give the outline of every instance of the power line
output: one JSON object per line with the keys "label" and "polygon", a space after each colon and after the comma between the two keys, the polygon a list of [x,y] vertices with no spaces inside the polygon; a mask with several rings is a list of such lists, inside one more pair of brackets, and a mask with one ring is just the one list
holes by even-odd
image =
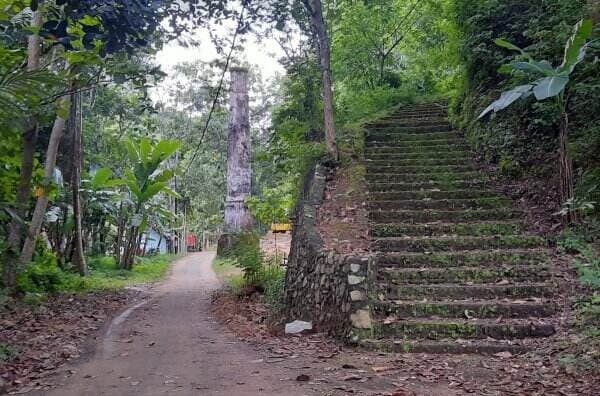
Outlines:
{"label": "power line", "polygon": [[226,60],[216,93],[214,98],[207,118],[199,141],[194,150],[194,153],[183,174],[184,177],[189,170],[196,159],[200,148],[201,147],[217,103],[221,93],[225,75],[228,69],[232,54],[234,50],[237,37],[240,31],[242,26],[244,13],[245,9],[245,2],[239,17],[238,22],[232,41],[231,47],[228,53]]}

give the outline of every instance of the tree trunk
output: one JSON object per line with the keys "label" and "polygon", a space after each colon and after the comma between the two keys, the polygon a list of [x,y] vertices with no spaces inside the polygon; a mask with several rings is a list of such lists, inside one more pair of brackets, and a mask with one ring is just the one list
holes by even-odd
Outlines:
{"label": "tree trunk", "polygon": [[334,118],[334,112],[330,54],[330,48],[329,39],[323,16],[321,0],[302,0],[305,6],[310,15],[313,28],[317,35],[320,63],[322,75],[322,90],[324,106],[324,121],[327,151],[332,159],[337,160],[338,156]]}
{"label": "tree trunk", "polygon": [[87,275],[87,268],[83,245],[82,218],[82,212],[80,194],[81,175],[82,163],[82,141],[81,118],[81,97],[80,93],[75,93],[71,95],[71,112],[69,122],[69,126],[72,132],[71,135],[73,140],[72,149],[72,190],[74,231],[73,240],[74,247],[73,256],[73,262],[81,276]]}
{"label": "tree trunk", "polygon": [[[16,275],[18,271],[18,260],[21,249],[21,245],[23,238],[23,232],[25,228],[23,222],[25,220],[28,204],[30,202],[31,186],[38,133],[36,121],[32,117],[26,121],[27,127],[22,138],[22,159],[20,171],[20,179],[16,197],[16,205],[15,210],[16,218],[13,218],[9,226],[8,247],[6,254],[3,277],[5,289],[12,291],[15,287]],[[40,66],[41,48],[41,39],[37,31],[41,28],[43,20],[43,14],[39,11],[35,11],[32,16],[31,26],[34,30],[34,33],[28,37],[27,62],[27,71],[34,71],[38,70]]]}
{"label": "tree trunk", "polygon": [[[569,120],[566,111],[562,113],[560,124],[559,139],[559,164],[560,186],[560,196],[561,204],[563,204],[574,197],[574,191],[573,168],[572,161],[569,154],[568,145],[568,138]],[[577,213],[573,212],[569,212],[567,215],[567,222],[575,222],[579,219]]]}
{"label": "tree trunk", "polygon": [[[35,248],[37,238],[41,228],[46,212],[49,199],[48,195],[51,184],[52,186],[58,151],[60,143],[66,124],[66,119],[57,114],[51,133],[46,155],[46,159],[44,167],[44,185],[40,190],[41,192],[37,200],[33,215],[21,254],[20,261],[22,265],[27,265],[32,259]],[[59,109],[68,108],[70,100],[68,94],[59,99],[58,104]],[[71,90],[73,84],[69,84]]]}
{"label": "tree trunk", "polygon": [[252,218],[246,206],[245,200],[251,195],[251,167],[250,160],[251,142],[249,120],[248,71],[243,68],[231,68],[231,82],[232,90],[230,100],[231,111],[228,141],[227,186],[227,197],[225,205],[225,228],[227,232],[238,232],[244,230],[251,230],[253,223]]}

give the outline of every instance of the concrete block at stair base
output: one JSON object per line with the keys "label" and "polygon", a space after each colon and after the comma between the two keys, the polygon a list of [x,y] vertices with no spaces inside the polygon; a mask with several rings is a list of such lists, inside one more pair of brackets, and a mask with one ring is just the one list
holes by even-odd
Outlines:
{"label": "concrete block at stair base", "polygon": [[360,271],[361,269],[361,265],[359,264],[351,264],[350,268],[353,273],[356,273]]}
{"label": "concrete block at stair base", "polygon": [[367,299],[366,293],[360,290],[354,290],[350,292],[350,297],[352,301],[363,301]]}
{"label": "concrete block at stair base", "polygon": [[372,329],[372,323],[371,316],[369,310],[359,310],[352,314],[350,317],[352,324],[355,328],[362,329]]}
{"label": "concrete block at stair base", "polygon": [[357,285],[361,283],[365,280],[365,277],[352,275],[349,275],[348,277],[348,281],[349,285]]}
{"label": "concrete block at stair base", "polygon": [[286,324],[285,327],[285,333],[288,334],[299,334],[312,332],[313,328],[311,322],[296,320],[294,321]]}

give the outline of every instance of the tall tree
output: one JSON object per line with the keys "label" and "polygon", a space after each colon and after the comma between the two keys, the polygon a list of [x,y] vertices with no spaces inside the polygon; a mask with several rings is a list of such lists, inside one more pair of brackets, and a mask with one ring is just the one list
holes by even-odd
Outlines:
{"label": "tall tree", "polygon": [[322,75],[322,88],[324,111],[324,121],[327,151],[332,159],[337,160],[338,155],[334,117],[334,109],[332,83],[330,42],[323,15],[322,5],[320,0],[303,0],[303,3],[310,17],[312,27],[316,35]]}
{"label": "tall tree", "polygon": [[[31,192],[31,183],[34,167],[34,161],[36,149],[36,144],[38,136],[38,128],[37,123],[33,117],[29,117],[26,123],[26,127],[22,137],[22,154],[20,172],[20,179],[16,199],[15,215],[12,219],[9,228],[8,245],[6,261],[4,268],[4,284],[9,290],[15,287],[15,283],[16,267],[23,237],[24,221]],[[43,21],[42,12],[39,9],[32,14],[31,26],[32,34],[28,36],[27,59],[27,64],[26,68],[28,72],[34,72],[40,69],[40,62],[42,45],[39,31],[42,26]]]}
{"label": "tall tree", "polygon": [[250,230],[253,224],[251,216],[246,206],[246,199],[251,195],[251,166],[250,162],[251,144],[249,116],[248,69],[236,67],[230,69],[231,73],[230,120],[228,143],[227,182],[227,196],[225,208],[225,232],[236,232]]}
{"label": "tall tree", "polygon": [[87,272],[86,260],[83,245],[82,214],[81,193],[80,195],[82,165],[83,161],[82,154],[82,124],[81,93],[77,92],[71,94],[71,110],[69,122],[69,128],[71,129],[72,143],[72,156],[71,160],[72,166],[71,180],[74,228],[73,249],[73,261],[81,276],[85,276]]}

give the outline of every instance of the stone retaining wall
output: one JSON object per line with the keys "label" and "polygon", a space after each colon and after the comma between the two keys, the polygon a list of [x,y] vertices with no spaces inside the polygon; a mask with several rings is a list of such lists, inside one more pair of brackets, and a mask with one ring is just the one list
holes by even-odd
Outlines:
{"label": "stone retaining wall", "polygon": [[367,302],[370,260],[369,256],[342,255],[324,249],[317,227],[317,208],[322,204],[327,180],[331,170],[323,165],[317,165],[306,181],[302,199],[297,208],[292,237],[292,241],[286,277],[285,299],[288,320],[303,320],[312,322],[314,328],[318,331],[328,332],[338,336],[350,336],[352,327],[366,329],[372,326]]}

